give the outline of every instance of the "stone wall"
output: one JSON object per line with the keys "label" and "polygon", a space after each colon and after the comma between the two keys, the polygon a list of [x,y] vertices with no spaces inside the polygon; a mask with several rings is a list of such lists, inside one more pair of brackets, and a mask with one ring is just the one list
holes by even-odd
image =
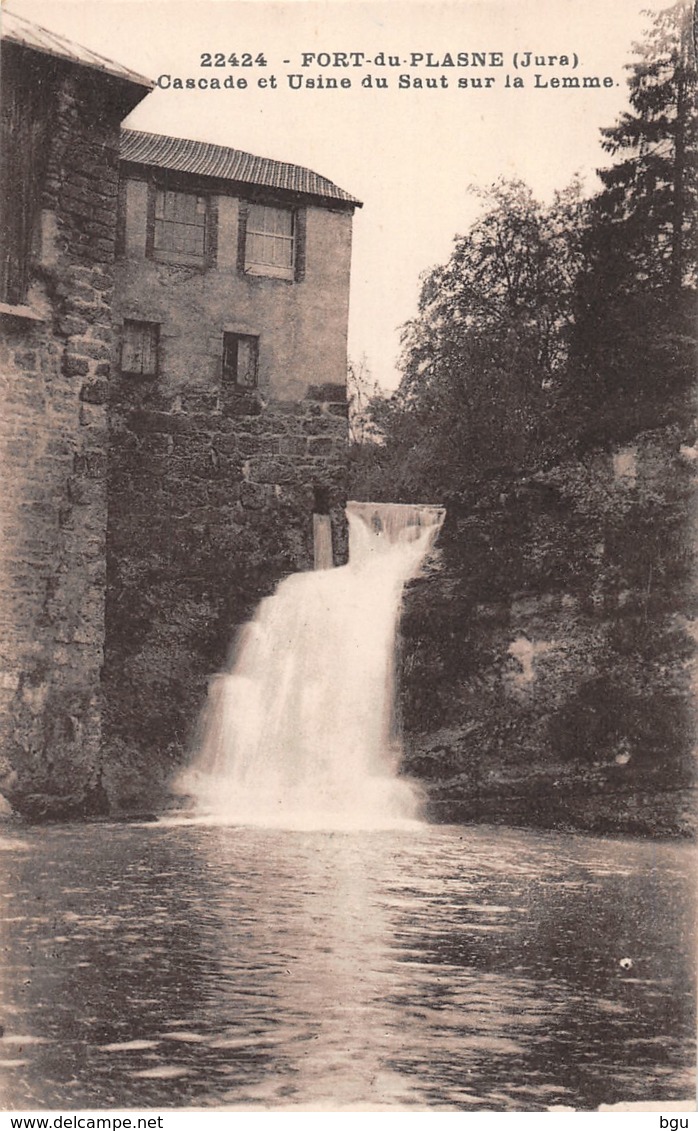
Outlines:
{"label": "stone wall", "polygon": [[107,460],[106,392],[112,343],[111,313],[120,121],[146,90],[86,69],[33,55],[33,65],[41,68],[51,114],[44,178],[38,203],[36,245],[26,305],[0,313],[0,432],[3,490],[0,499],[2,542],[0,569],[0,737],[2,744],[0,789],[17,810],[31,816],[99,811],[106,804],[99,775],[101,701],[100,674],[103,663]]}
{"label": "stone wall", "polygon": [[[13,109],[2,121],[18,161],[30,138],[33,169],[9,185],[25,213],[37,221],[27,289],[0,304],[0,435],[3,472],[0,596],[0,789],[16,810],[31,817],[83,815],[154,806],[186,753],[209,676],[224,664],[235,629],[285,574],[313,567],[313,512],[331,513],[336,562],[345,556],[346,346],[352,211],[303,205],[305,269],[298,281],[248,277],[238,269],[238,201],[220,185],[210,207],[216,220],[217,253],[205,271],[147,260],[137,178],[119,195],[119,130],[121,120],[145,94],[147,87],[11,44],[3,47],[3,81]],[[126,318],[160,323],[157,379],[121,375],[121,324]],[[259,336],[258,388],[245,390],[222,381],[222,345],[225,332]]]}
{"label": "stone wall", "polygon": [[256,606],[287,573],[313,568],[312,511],[330,510],[336,563],[347,555],[344,523],[347,408],[343,386],[311,387],[304,401],[262,403],[258,397],[237,399],[218,387],[163,388],[159,383],[125,377],[113,380],[109,488],[105,759],[104,785],[113,807],[136,811],[163,804],[169,780],[188,755],[209,677],[225,664],[237,627],[252,616]]}

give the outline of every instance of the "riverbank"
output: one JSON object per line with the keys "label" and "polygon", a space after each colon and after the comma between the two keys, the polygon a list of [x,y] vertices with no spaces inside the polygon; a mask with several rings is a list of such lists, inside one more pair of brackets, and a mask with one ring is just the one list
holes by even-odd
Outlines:
{"label": "riverbank", "polygon": [[697,831],[698,793],[695,789],[664,790],[649,783],[632,791],[600,781],[562,781],[540,774],[529,778],[503,782],[481,782],[473,792],[467,792],[459,781],[431,783],[424,812],[430,822],[452,824],[491,824],[530,829],[584,832],[609,836],[627,835],[653,839],[695,839]]}

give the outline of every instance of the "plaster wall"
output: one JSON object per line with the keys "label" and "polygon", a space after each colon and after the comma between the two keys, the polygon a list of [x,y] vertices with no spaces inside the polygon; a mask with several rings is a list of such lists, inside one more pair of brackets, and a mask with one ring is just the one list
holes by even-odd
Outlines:
{"label": "plaster wall", "polygon": [[224,331],[259,336],[258,382],[262,397],[290,401],[302,400],[309,387],[326,384],[345,385],[352,215],[307,204],[304,278],[296,281],[245,274],[238,266],[238,198],[217,194],[210,203],[216,217],[217,243],[214,263],[206,267],[179,266],[147,257],[147,183],[130,177],[126,181],[125,255],[118,261],[115,317],[160,323],[160,378],[172,391],[195,387],[209,391],[220,387]]}

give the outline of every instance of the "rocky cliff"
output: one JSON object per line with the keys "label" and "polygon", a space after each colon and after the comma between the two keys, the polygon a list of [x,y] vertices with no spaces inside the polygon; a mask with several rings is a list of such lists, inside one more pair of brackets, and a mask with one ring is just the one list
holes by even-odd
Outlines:
{"label": "rocky cliff", "polygon": [[695,825],[694,783],[696,597],[694,587],[695,506],[695,453],[672,428],[645,432],[632,445],[607,455],[599,452],[515,483],[503,470],[470,500],[451,505],[438,558],[406,594],[403,622],[400,699],[406,749],[405,772],[424,781],[433,820],[473,820],[657,835],[688,835]]}

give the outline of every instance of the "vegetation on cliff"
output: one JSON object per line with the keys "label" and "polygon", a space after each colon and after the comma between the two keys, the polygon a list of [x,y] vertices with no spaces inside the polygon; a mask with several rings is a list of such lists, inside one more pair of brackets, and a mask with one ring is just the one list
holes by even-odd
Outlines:
{"label": "vegetation on cliff", "polygon": [[617,161],[599,174],[603,188],[589,201],[576,183],[543,207],[520,181],[493,185],[482,215],[467,234],[456,239],[450,260],[424,277],[417,316],[403,328],[402,382],[392,398],[372,401],[371,423],[383,442],[354,444],[352,489],[355,497],[444,502],[448,509],[439,569],[408,594],[403,624],[402,705],[407,743],[407,770],[427,780],[434,813],[628,831],[685,832],[690,824],[694,723],[691,689],[694,623],[694,402],[696,278],[696,75],[689,6],[681,2],[656,15],[630,74],[628,112],[602,134],[602,145]]}

